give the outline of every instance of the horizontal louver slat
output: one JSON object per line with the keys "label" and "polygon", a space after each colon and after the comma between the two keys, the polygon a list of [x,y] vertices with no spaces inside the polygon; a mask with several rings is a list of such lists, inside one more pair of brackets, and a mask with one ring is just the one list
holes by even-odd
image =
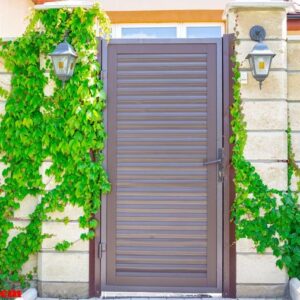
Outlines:
{"label": "horizontal louver slat", "polygon": [[[199,273],[206,273],[206,255],[199,260],[199,253],[206,253],[207,209],[205,193],[207,182],[207,170],[202,164],[206,157],[207,147],[207,104],[204,97],[200,102],[199,95],[207,95],[206,55],[177,54],[172,56],[164,55],[123,55],[118,55],[117,90],[118,99],[117,110],[118,143],[117,186],[118,191],[117,206],[117,246],[122,240],[122,249],[119,245],[116,250],[116,270],[118,274],[135,272],[144,273],[154,272]],[[199,240],[200,236],[203,240],[194,247],[187,248],[174,244],[179,239]],[[156,244],[131,244],[132,238],[138,242],[146,238],[156,239]],[[173,247],[166,247],[163,241],[167,238],[173,243]],[[174,196],[163,202],[162,195],[170,193]],[[202,218],[196,216],[194,224],[186,224],[193,221],[194,214],[203,214]],[[156,72],[157,77],[152,77],[142,72]],[[169,164],[165,157],[169,155],[175,155]],[[181,80],[171,72],[182,72]],[[190,155],[194,155],[195,163],[189,163]],[[144,159],[150,154],[154,157],[149,161]],[[134,197],[136,201],[125,200],[125,191],[129,200]],[[131,214],[131,219],[124,217],[124,213]],[[176,259],[171,259],[169,255],[177,255]],[[188,201],[189,197],[194,197],[194,201]],[[196,69],[196,75],[189,72]],[[137,156],[142,158],[136,164]],[[184,72],[188,72],[187,76],[183,77]],[[180,159],[177,164],[176,155]],[[182,156],[185,160],[180,163]],[[178,218],[181,214],[183,221]],[[188,98],[195,94],[195,98]],[[125,94],[129,100],[124,99]],[[125,164],[123,158],[127,157]],[[157,198],[156,192],[160,192]]]}

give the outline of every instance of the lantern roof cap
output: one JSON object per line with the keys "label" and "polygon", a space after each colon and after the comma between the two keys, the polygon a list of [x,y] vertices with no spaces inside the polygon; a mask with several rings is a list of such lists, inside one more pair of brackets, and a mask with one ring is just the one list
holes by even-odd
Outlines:
{"label": "lantern roof cap", "polygon": [[248,59],[249,58],[252,56],[270,56],[274,57],[276,54],[272,51],[270,50],[266,44],[262,42],[257,42],[259,43],[256,43],[252,50],[247,56],[246,58]]}
{"label": "lantern roof cap", "polygon": [[65,39],[62,43],[58,44],[54,51],[49,55],[52,56],[57,56],[66,55],[70,55],[74,57],[77,57],[77,54],[73,47],[67,42],[66,37]]}

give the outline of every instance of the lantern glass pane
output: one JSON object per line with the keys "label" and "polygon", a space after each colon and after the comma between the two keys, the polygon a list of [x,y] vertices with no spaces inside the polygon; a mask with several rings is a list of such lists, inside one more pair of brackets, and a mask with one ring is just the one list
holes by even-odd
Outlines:
{"label": "lantern glass pane", "polygon": [[55,73],[58,75],[63,75],[67,74],[68,64],[68,56],[53,56],[52,58],[54,67],[55,69]]}
{"label": "lantern glass pane", "polygon": [[251,56],[249,58],[249,63],[251,71],[253,76],[255,75],[254,64],[254,58],[255,57]]}
{"label": "lantern glass pane", "polygon": [[71,76],[73,75],[76,62],[76,58],[74,56],[70,56],[69,59],[68,66],[68,70],[67,72],[68,76],[72,77]]}
{"label": "lantern glass pane", "polygon": [[254,68],[257,75],[263,76],[267,76],[269,72],[271,60],[271,56],[255,56],[254,59]]}

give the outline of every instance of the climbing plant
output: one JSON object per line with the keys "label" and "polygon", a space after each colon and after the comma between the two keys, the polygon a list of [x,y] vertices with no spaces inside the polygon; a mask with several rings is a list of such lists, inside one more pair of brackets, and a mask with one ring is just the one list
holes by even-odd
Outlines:
{"label": "climbing plant", "polygon": [[[107,37],[110,33],[110,25],[107,16],[97,5],[89,9],[78,8],[72,9],[54,9],[34,12],[29,25],[24,35],[14,41],[0,42],[0,57],[4,60],[5,68],[12,74],[10,91],[0,88],[0,96],[6,99],[5,114],[1,117],[0,130],[0,158],[5,167],[2,173],[4,180],[0,187],[0,290],[26,286],[34,273],[22,274],[22,267],[29,257],[41,249],[43,241],[52,236],[41,229],[44,221],[51,220],[53,212],[63,212],[67,204],[82,208],[83,213],[79,218],[80,227],[85,230],[78,239],[86,240],[94,237],[94,231],[98,224],[93,216],[100,208],[100,193],[107,193],[111,188],[105,171],[102,165],[104,158],[102,152],[106,137],[102,113],[105,106],[105,94],[102,82],[99,78],[100,65],[97,59],[97,35],[95,23],[101,28],[101,35]],[[40,64],[40,56],[49,54],[63,39],[68,32],[68,40],[74,47],[78,55],[74,75],[64,87],[54,74],[50,59],[46,59],[45,67]],[[38,197],[39,201],[29,218],[28,225],[17,226],[14,217],[22,202],[30,197]],[[76,243],[67,239],[59,242],[54,248],[58,251],[64,251]],[[51,184],[54,180],[55,185],[49,187],[42,177],[45,161],[49,167],[45,172]],[[54,220],[62,222],[62,226],[69,222],[68,217]],[[49,83],[53,88],[53,92],[49,93]],[[17,234],[11,234],[17,230]]]}
{"label": "climbing plant", "polygon": [[232,163],[235,170],[235,188],[236,196],[232,211],[232,216],[236,225],[236,235],[237,239],[246,238],[252,239],[258,252],[263,254],[269,247],[277,259],[276,265],[280,268],[286,268],[290,277],[296,277],[300,279],[300,212],[298,204],[300,187],[299,182],[297,191],[292,191],[292,175],[299,177],[300,173],[294,158],[291,139],[291,130],[289,125],[287,131],[288,165],[288,186],[286,191],[282,191],[269,188],[263,181],[251,163],[247,161],[244,155],[244,150],[247,138],[246,124],[242,112],[242,103],[240,89],[240,65],[235,55],[232,59],[234,64],[233,72],[234,76],[233,96],[234,100],[231,110],[232,120],[232,128],[233,134],[230,142],[234,144],[233,148]]}

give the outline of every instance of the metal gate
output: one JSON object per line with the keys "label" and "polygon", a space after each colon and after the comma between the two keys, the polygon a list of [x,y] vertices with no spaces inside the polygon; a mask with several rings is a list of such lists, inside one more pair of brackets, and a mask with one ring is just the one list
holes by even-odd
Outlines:
{"label": "metal gate", "polygon": [[107,291],[207,292],[222,292],[222,75],[222,39],[186,39],[182,40],[113,40],[104,48],[104,67],[108,98],[106,119],[108,132],[107,153],[107,167],[112,187],[112,192],[103,199],[101,232],[102,240],[102,250],[101,272],[102,290]]}

